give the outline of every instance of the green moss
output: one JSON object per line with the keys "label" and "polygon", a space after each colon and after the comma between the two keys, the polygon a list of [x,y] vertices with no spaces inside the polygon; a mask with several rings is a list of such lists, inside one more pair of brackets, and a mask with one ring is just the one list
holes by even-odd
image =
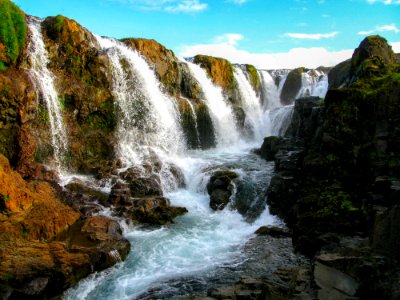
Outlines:
{"label": "green moss", "polygon": [[35,151],[34,158],[35,162],[40,163],[44,163],[46,159],[53,156],[54,151],[52,145],[48,144],[44,143],[46,144],[39,144]]}
{"label": "green moss", "polygon": [[55,18],[54,23],[54,30],[57,30],[59,32],[61,31],[64,25],[65,21],[65,17],[61,15],[57,15]]}
{"label": "green moss", "polygon": [[249,75],[250,82],[254,90],[257,91],[259,90],[261,86],[261,82],[257,69],[252,65],[246,64],[246,69]]}
{"label": "green moss", "polygon": [[0,69],[4,69],[6,67],[15,65],[20,53],[25,46],[26,38],[26,31],[27,31],[24,13],[12,2],[8,0],[0,0]]}

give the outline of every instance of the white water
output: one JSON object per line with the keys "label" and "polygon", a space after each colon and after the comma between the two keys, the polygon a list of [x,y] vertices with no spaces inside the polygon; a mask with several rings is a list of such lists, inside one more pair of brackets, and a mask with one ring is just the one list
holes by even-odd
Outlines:
{"label": "white water", "polygon": [[136,52],[116,40],[95,36],[104,51],[106,50],[111,62],[113,82],[112,87],[112,92],[119,109],[118,140],[118,151],[119,157],[125,165],[137,165],[145,162],[151,153],[163,152],[173,155],[183,151],[185,147],[183,136],[180,126],[178,108],[174,101],[161,92],[160,85],[154,72],[143,58]]}
{"label": "white water", "polygon": [[205,97],[205,102],[209,110],[215,131],[218,147],[224,147],[236,144],[240,139],[236,125],[236,121],[231,107],[227,102],[223,95],[222,89],[214,85],[211,80],[207,75],[206,71],[196,64],[189,62],[185,62],[187,63],[192,74],[199,83],[203,90]]}
{"label": "white water", "polygon": [[[283,86],[285,80],[281,80],[281,81],[278,87],[275,82],[275,81],[269,72],[265,70],[260,70],[259,73],[261,80],[263,91],[264,101],[264,109],[268,110],[273,109],[280,107],[281,107],[280,98],[280,92]],[[280,85],[280,90],[279,88]]]}
{"label": "white water", "polygon": [[60,176],[66,173],[65,167],[63,163],[64,156],[67,154],[68,148],[68,141],[67,132],[64,123],[61,109],[57,92],[55,88],[53,75],[46,66],[49,64],[48,54],[45,48],[41,31],[41,21],[32,18],[28,23],[28,26],[31,33],[31,38],[28,45],[28,54],[31,64],[31,68],[29,71],[31,77],[40,91],[40,94],[46,106],[48,114],[51,134],[51,142],[54,152],[54,156],[56,164],[55,168]]}
{"label": "white water", "polygon": [[273,224],[278,221],[265,210],[257,221],[251,224],[247,223],[237,212],[228,208],[219,212],[213,212],[209,207],[209,199],[205,189],[212,170],[219,166],[236,165],[235,170],[244,177],[249,176],[255,176],[261,179],[263,185],[265,180],[269,180],[273,166],[254,155],[248,154],[248,149],[237,149],[229,152],[219,149],[205,151],[191,151],[185,158],[181,158],[176,162],[183,171],[187,182],[187,187],[167,194],[173,205],[184,206],[190,211],[185,215],[177,218],[175,224],[157,229],[149,230],[138,228],[127,228],[125,235],[130,241],[132,245],[132,250],[126,261],[107,271],[93,275],[79,283],[79,285],[65,293],[64,299],[133,299],[153,288],[168,289],[168,281],[177,280],[184,284],[187,277],[210,273],[218,267],[222,265],[244,260],[241,247],[261,225]]}
{"label": "white water", "polygon": [[[172,205],[187,207],[188,213],[175,219],[175,224],[154,229],[124,226],[124,235],[131,242],[132,250],[125,262],[119,263],[111,269],[90,276],[64,294],[64,299],[134,299],[146,293],[151,293],[146,299],[156,299],[151,294],[152,289],[159,289],[162,295],[172,290],[169,282],[174,281],[179,283],[175,294],[185,295],[181,290],[193,276],[205,280],[207,274],[213,273],[224,265],[231,266],[247,260],[241,248],[260,226],[280,222],[268,213],[268,209],[262,210],[265,205],[265,191],[273,171],[273,165],[250,153],[250,146],[240,139],[231,107],[226,102],[221,90],[213,85],[211,81],[200,67],[188,62],[190,69],[202,87],[211,116],[218,140],[218,148],[205,151],[193,151],[179,152],[177,148],[182,148],[175,107],[160,91],[154,75],[138,54],[113,40],[97,38],[103,49],[107,51],[113,68],[113,94],[120,109],[119,140],[119,153],[126,165],[141,164],[149,157],[142,154],[148,148],[155,153],[164,165],[167,161],[179,167],[184,174],[186,187],[178,189],[172,182],[163,181],[165,196],[170,199]],[[264,201],[259,210],[260,215],[255,222],[249,223],[236,211],[229,206],[222,211],[215,212],[210,209],[206,186],[213,171],[226,168],[238,172],[242,181],[253,185],[250,189],[257,192],[256,198]],[[268,110],[264,113],[259,99],[255,95],[243,73],[235,72],[243,97],[243,104],[251,124],[259,140],[263,137],[261,132],[278,134],[283,130],[281,126],[291,111],[291,107],[272,110]],[[143,114],[150,115],[144,124],[135,118]],[[109,255],[118,260],[116,253],[110,251]],[[156,110],[155,105],[161,106],[162,110]],[[156,100],[150,99],[154,92]],[[111,215],[109,210],[104,214]],[[205,287],[211,283],[205,282]]]}
{"label": "white water", "polygon": [[242,107],[246,115],[245,124],[245,128],[250,130],[252,134],[252,139],[257,141],[261,141],[265,137],[266,131],[266,127],[263,109],[260,98],[256,94],[250,83],[243,72],[243,70],[238,66],[234,66],[234,76],[238,84],[240,93],[242,100]]}
{"label": "white water", "polygon": [[194,108],[193,105],[189,99],[185,98],[184,99],[187,103],[190,108],[191,112],[191,114],[195,123],[195,128],[196,132],[197,142],[196,140],[198,146],[202,145],[201,144],[200,138],[200,134],[198,129],[197,116]]}
{"label": "white water", "polygon": [[324,98],[327,92],[329,84],[328,81],[328,75],[324,73],[317,70],[309,70],[309,71],[302,73],[302,86],[296,98],[299,98],[309,96],[313,96],[317,97]]}

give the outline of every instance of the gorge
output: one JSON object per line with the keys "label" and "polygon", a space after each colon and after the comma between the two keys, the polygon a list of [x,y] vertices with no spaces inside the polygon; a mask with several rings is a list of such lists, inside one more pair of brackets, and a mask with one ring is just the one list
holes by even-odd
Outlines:
{"label": "gorge", "polygon": [[[21,16],[25,22],[11,22],[14,32],[25,31],[26,38],[15,61],[0,51],[0,142],[0,295],[2,299],[157,299],[202,299],[207,295],[212,299],[263,299],[268,296],[277,299],[343,299],[347,297],[365,297],[369,292],[395,299],[397,270],[388,266],[398,259],[397,209],[398,173],[398,142],[399,60],[383,38],[376,36],[366,38],[351,59],[331,69],[258,70],[252,65],[232,64],[225,59],[202,55],[181,59],[156,41],[137,38],[116,39],[93,34],[73,20],[60,15],[43,19],[26,15],[11,2],[5,1],[0,4],[15,20]],[[0,50],[10,46],[0,38]],[[268,234],[254,235],[259,228]]]}

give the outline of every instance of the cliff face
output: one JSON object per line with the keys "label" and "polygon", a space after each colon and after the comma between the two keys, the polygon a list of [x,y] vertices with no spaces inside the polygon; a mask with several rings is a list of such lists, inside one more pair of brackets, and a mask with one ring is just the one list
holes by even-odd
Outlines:
{"label": "cliff face", "polygon": [[[286,219],[293,228],[293,241],[298,250],[311,255],[322,248],[317,260],[315,275],[318,285],[324,293],[330,289],[322,283],[320,268],[332,267],[353,277],[357,283],[353,295],[374,295],[385,294],[390,298],[394,296],[389,283],[386,287],[381,284],[390,273],[381,274],[383,265],[371,263],[371,277],[362,278],[362,267],[369,259],[383,254],[390,260],[400,259],[398,229],[394,222],[398,211],[397,192],[400,175],[399,163],[397,158],[400,152],[398,131],[400,95],[399,66],[394,59],[394,54],[383,38],[376,36],[365,39],[354,53],[352,60],[333,69],[343,69],[343,66],[350,64],[348,75],[344,80],[338,80],[331,86],[337,86],[339,82],[344,82],[347,87],[329,90],[324,103],[316,99],[300,99],[296,101],[293,119],[284,139],[266,139],[263,149],[269,154],[271,149],[275,149],[272,155],[276,161],[277,174],[272,180],[268,192],[268,201],[274,211]],[[334,247],[351,248],[357,249],[357,262],[352,265],[352,272],[342,263],[350,258],[338,250]],[[362,245],[354,240],[344,243],[343,236],[355,236],[369,237],[371,243],[366,242]],[[374,283],[372,277],[380,273],[380,277]]]}

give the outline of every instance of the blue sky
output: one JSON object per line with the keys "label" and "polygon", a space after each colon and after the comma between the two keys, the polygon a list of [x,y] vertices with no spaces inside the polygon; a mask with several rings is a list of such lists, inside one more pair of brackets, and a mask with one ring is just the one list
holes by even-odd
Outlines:
{"label": "blue sky", "polygon": [[155,39],[180,56],[192,56],[199,53],[225,57],[233,62],[254,64],[260,68],[291,68],[299,66],[314,67],[321,65],[333,65],[351,56],[352,51],[367,34],[379,34],[385,37],[393,46],[396,51],[400,53],[400,0],[14,0],[26,13],[41,17],[61,14],[74,19],[94,33],[118,38],[129,37],[139,37]]}

